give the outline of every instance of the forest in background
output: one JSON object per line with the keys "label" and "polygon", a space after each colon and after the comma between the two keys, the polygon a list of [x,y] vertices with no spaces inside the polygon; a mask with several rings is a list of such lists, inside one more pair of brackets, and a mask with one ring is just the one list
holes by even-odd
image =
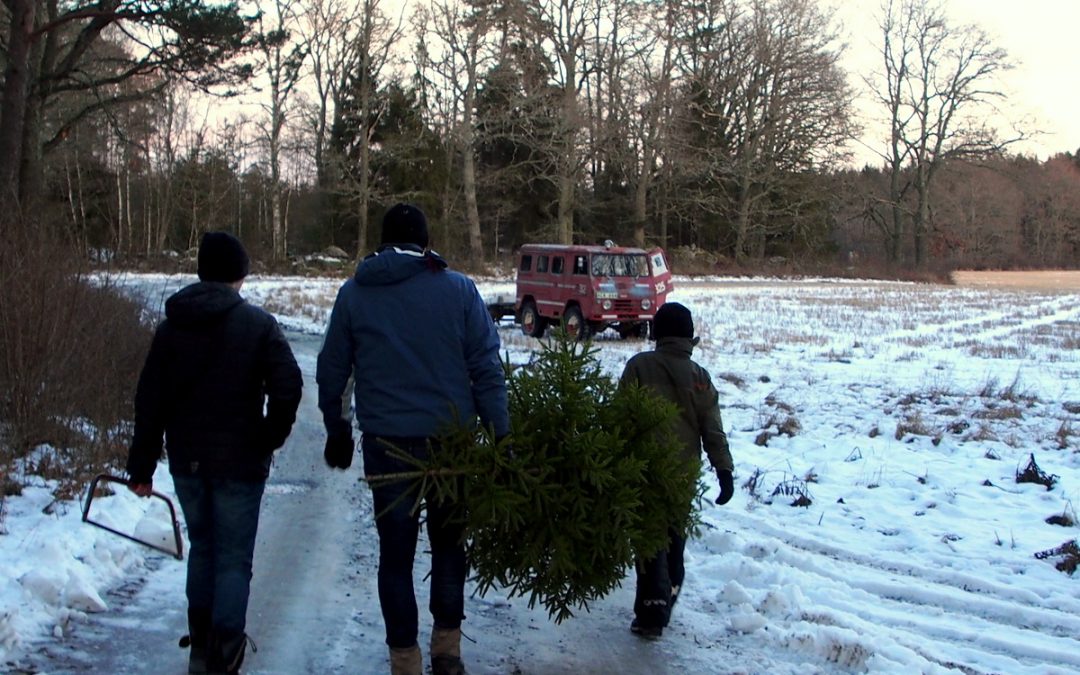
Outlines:
{"label": "forest in background", "polygon": [[[237,233],[266,268],[286,269],[287,261],[335,246],[360,256],[377,244],[379,217],[394,201],[414,201],[430,215],[433,246],[461,265],[503,260],[525,241],[660,244],[696,271],[775,260],[938,269],[1076,267],[1080,262],[1080,150],[1041,160],[1012,153],[1014,144],[1036,132],[997,114],[1006,97],[997,79],[1011,61],[978,26],[955,23],[941,4],[925,0],[887,0],[877,9],[879,61],[871,73],[845,72],[837,21],[815,0],[434,0],[398,5],[385,0],[275,0],[258,4],[165,3],[128,0],[6,0],[0,18],[4,78],[0,116],[0,195],[5,219],[58,231],[81,247],[128,265],[189,253],[203,231],[221,229]],[[846,150],[862,132],[852,103],[858,93],[875,98],[883,130],[879,162],[857,168]]]}

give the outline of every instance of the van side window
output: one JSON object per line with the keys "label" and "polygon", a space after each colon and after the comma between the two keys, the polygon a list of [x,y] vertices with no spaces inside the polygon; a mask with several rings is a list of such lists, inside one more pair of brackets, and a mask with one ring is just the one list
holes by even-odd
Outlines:
{"label": "van side window", "polygon": [[562,274],[564,271],[564,258],[560,256],[558,257],[554,257],[551,262],[551,272],[554,274]]}
{"label": "van side window", "polygon": [[547,272],[549,259],[547,255],[540,255],[537,260],[536,271],[539,273]]}
{"label": "van side window", "polygon": [[659,276],[666,272],[667,270],[666,264],[663,255],[660,253],[656,253],[651,256],[652,270],[652,276]]}
{"label": "van side window", "polygon": [[584,275],[588,273],[587,262],[586,256],[582,255],[576,255],[574,261],[573,274],[577,275],[578,274]]}
{"label": "van side window", "polygon": [[527,272],[531,270],[532,262],[532,255],[522,255],[520,264],[519,269],[520,271]]}

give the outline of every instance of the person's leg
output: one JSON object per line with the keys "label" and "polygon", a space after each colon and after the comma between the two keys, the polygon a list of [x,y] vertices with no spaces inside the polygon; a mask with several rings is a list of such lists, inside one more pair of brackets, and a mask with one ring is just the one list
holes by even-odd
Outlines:
{"label": "person's leg", "polygon": [[[393,650],[407,649],[417,646],[418,614],[413,584],[413,566],[419,527],[419,509],[415,493],[416,483],[402,480],[373,485],[372,491],[380,551],[378,574],[378,587],[381,608],[386,629],[386,643]],[[366,435],[362,441],[365,474],[369,479],[378,475],[413,470],[412,466],[388,454],[386,445],[378,438]],[[409,447],[398,447],[405,452],[409,452]]]}
{"label": "person's leg", "polygon": [[433,675],[464,673],[460,649],[461,623],[464,618],[464,585],[467,572],[467,564],[463,536],[464,528],[462,523],[453,521],[451,506],[429,499],[427,507],[427,528],[432,551],[431,589],[429,607],[434,623],[431,639],[430,651]]}
{"label": "person's leg", "polygon": [[237,673],[244,659],[247,641],[246,629],[246,614],[249,598],[253,556],[261,501],[265,485],[263,480],[241,480],[214,478],[207,480],[211,494],[213,515],[215,520],[214,539],[215,558],[214,571],[214,601],[211,630],[207,650],[207,661],[209,672]]}
{"label": "person's leg", "polygon": [[651,637],[658,637],[662,632],[662,628],[666,625],[670,610],[671,586],[666,552],[662,551],[649,560],[639,560],[636,565],[637,581],[634,608],[636,619],[630,628],[636,633]]}
{"label": "person's leg", "polygon": [[433,495],[426,500],[427,519],[426,523],[432,554],[431,587],[429,608],[436,627],[452,629],[459,628],[464,617],[464,586],[467,573],[467,564],[464,541],[464,524],[453,517],[454,505],[437,502]]}
{"label": "person's leg", "polygon": [[189,543],[186,589],[189,608],[209,608],[213,606],[214,524],[210,491],[201,477],[185,475],[175,475],[173,479],[176,492],[186,522]]}
{"label": "person's leg", "polygon": [[667,620],[670,621],[670,614],[680,595],[685,577],[684,553],[686,544],[686,540],[682,532],[672,529],[669,533],[670,541],[667,553],[669,580],[671,588],[671,598]]}
{"label": "person's leg", "polygon": [[190,648],[189,673],[206,672],[207,645],[212,622],[212,612],[214,593],[213,569],[214,565],[213,529],[214,521],[211,507],[210,492],[201,477],[187,475],[173,475],[174,486],[186,523],[189,543],[186,586],[186,594],[188,602],[188,643]]}
{"label": "person's leg", "polygon": [[215,562],[213,624],[216,629],[233,633],[243,633],[246,626],[246,614],[249,598],[253,558],[259,515],[265,482],[216,478],[209,481],[213,495]]}

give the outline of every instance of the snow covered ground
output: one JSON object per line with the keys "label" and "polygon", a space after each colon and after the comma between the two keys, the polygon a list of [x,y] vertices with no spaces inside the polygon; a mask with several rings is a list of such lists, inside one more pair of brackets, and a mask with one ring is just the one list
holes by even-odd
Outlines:
{"label": "snow covered ground", "polygon": [[[737,496],[726,507],[705,506],[702,533],[688,545],[686,586],[671,626],[658,644],[628,639],[632,581],[586,614],[555,628],[542,613],[492,597],[468,599],[466,630],[478,643],[465,649],[472,673],[765,673],[849,672],[1080,673],[1080,578],[1055,569],[1062,556],[1034,556],[1078,538],[1076,523],[1080,492],[1080,294],[1073,290],[997,290],[877,282],[678,279],[673,299],[693,309],[702,341],[695,354],[717,383],[736,466]],[[176,626],[184,607],[181,564],[80,522],[79,503],[52,503],[48,485],[33,477],[22,495],[5,500],[0,553],[0,670],[16,672],[94,672],[56,645],[87,652],[86,635],[100,635],[94,649],[124,650],[114,638],[135,625],[135,610],[158,606]],[[251,278],[242,293],[270,310],[294,333],[307,376],[340,279]],[[160,536],[169,526],[161,504],[124,493],[94,501],[100,519]],[[352,587],[352,614],[364,630],[354,636],[382,649],[377,598]],[[152,308],[191,278],[139,275],[120,280]],[[604,367],[616,376],[629,356],[652,345],[607,333],[596,340]],[[538,344],[507,321],[499,331],[512,360],[524,360]],[[1058,476],[1052,488],[1014,480],[1032,457],[1045,473]],[[346,560],[361,587],[374,563],[367,549]],[[250,658],[250,672],[290,672],[263,650]],[[302,481],[268,491],[264,519],[294,490],[306,489]],[[384,665],[363,666],[338,644],[342,665],[327,672],[378,672]],[[303,443],[317,444],[318,414],[305,398]],[[373,525],[356,513],[350,524],[373,546]],[[507,281],[479,281],[486,297],[513,289]],[[341,483],[354,502],[365,498],[354,477]],[[165,468],[154,476],[157,489],[172,494]],[[128,672],[160,672],[159,667],[135,660]],[[319,446],[305,459],[321,477]]]}

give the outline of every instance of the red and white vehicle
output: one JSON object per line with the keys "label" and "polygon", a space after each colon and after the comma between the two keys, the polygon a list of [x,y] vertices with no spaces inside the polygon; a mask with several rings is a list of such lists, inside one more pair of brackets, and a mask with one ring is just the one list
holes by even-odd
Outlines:
{"label": "red and white vehicle", "polygon": [[540,338],[548,325],[562,323],[570,335],[584,339],[609,327],[615,328],[623,338],[647,336],[656,310],[665,300],[672,288],[671,273],[663,250],[658,248],[647,251],[639,248],[619,247],[608,242],[605,246],[524,244],[517,254],[516,316],[525,334]]}

